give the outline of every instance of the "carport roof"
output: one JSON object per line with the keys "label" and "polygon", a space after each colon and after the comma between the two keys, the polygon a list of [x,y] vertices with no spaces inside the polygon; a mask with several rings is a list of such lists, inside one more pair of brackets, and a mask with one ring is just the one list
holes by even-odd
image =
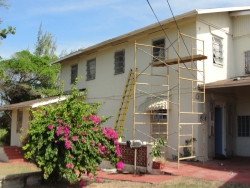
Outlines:
{"label": "carport roof", "polygon": [[[205,85],[206,89],[220,88],[233,87],[245,86],[250,85],[250,76],[246,77],[238,77],[222,80],[221,80],[214,82],[208,83]],[[202,89],[204,88],[203,85],[200,85],[201,90]]]}

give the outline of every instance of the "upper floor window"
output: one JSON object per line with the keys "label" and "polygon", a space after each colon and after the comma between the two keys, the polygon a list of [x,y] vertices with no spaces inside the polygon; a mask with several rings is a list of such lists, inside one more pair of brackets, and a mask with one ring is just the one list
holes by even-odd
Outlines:
{"label": "upper floor window", "polygon": [[78,65],[77,64],[72,66],[71,67],[71,82],[69,83],[73,84],[75,81],[77,77],[78,73]]}
{"label": "upper floor window", "polygon": [[123,50],[115,52],[114,59],[115,59],[114,66],[115,71],[114,71],[115,73],[113,74],[119,74],[124,73],[125,69],[125,50]]}
{"label": "upper floor window", "polygon": [[16,131],[17,133],[21,133],[22,124],[23,120],[23,111],[21,110],[17,110],[17,122]]}
{"label": "upper floor window", "polygon": [[165,60],[165,48],[164,50],[165,44],[165,39],[160,39],[158,40],[154,40],[152,43],[153,46],[157,46],[155,47],[153,47],[153,57],[154,55],[153,61]]}
{"label": "upper floor window", "polygon": [[92,59],[92,60],[87,61],[87,70],[86,68],[87,74],[87,79],[85,80],[91,80],[95,79],[96,69],[96,59]]}
{"label": "upper floor window", "polygon": [[213,62],[214,64],[223,65],[223,40],[221,38],[214,36],[212,36],[212,40],[213,52]]}
{"label": "upper floor window", "polygon": [[250,74],[250,51],[246,51],[248,52],[245,52],[245,72],[246,74]]}

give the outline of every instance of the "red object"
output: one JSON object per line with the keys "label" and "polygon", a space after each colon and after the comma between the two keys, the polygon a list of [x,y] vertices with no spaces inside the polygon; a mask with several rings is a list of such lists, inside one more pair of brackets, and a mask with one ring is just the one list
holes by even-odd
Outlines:
{"label": "red object", "polygon": [[152,168],[155,169],[163,169],[165,165],[159,162],[157,162],[153,161]]}

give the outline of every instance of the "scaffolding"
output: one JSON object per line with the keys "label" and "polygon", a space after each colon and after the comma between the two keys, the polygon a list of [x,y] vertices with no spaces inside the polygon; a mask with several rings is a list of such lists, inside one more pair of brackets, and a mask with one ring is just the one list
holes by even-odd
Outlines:
{"label": "scaffolding", "polygon": [[[181,160],[193,159],[202,157],[203,161],[205,160],[205,105],[205,88],[201,92],[198,87],[201,83],[205,87],[205,69],[204,60],[208,58],[204,54],[204,41],[182,33],[178,32],[177,57],[170,56],[169,52],[171,47],[166,48],[163,46],[155,46],[137,43],[135,40],[134,53],[134,72],[133,81],[134,85],[133,92],[133,125],[132,138],[135,139],[135,131],[142,132],[136,127],[143,125],[150,125],[150,136],[156,138],[164,138],[167,147],[165,148],[166,158],[168,155],[168,146],[172,144],[169,141],[169,118],[170,105],[178,107],[177,122],[176,120],[178,139],[177,153],[178,167]],[[202,142],[202,155],[200,156],[195,155],[194,148],[194,142],[192,141],[189,145],[185,144],[185,139],[193,140],[195,131],[199,132],[200,128],[202,128],[202,134],[198,142]],[[152,59],[148,66],[141,71],[138,71],[137,66],[137,55],[138,51],[151,57]],[[190,156],[184,156],[180,154],[181,149],[189,149],[191,152]],[[170,88],[171,80],[178,80],[178,84]],[[148,97],[143,101],[139,100],[141,95],[147,95]],[[150,121],[145,122],[145,118],[141,118],[141,116],[150,116]],[[170,100],[170,96],[173,96],[177,94],[176,100]],[[161,121],[154,121],[156,117],[161,117]],[[178,76],[170,75],[170,70]],[[191,45],[190,46],[188,51],[187,44]],[[151,69],[146,73],[144,70]],[[173,93],[174,87],[177,92]],[[164,109],[159,112],[159,108]],[[183,50],[183,46],[187,49]],[[196,130],[194,126],[198,126]],[[145,87],[142,89],[139,87]]]}

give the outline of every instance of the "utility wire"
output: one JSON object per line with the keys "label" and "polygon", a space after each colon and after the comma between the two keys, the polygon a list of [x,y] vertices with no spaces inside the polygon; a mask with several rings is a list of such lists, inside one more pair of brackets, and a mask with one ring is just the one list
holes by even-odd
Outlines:
{"label": "utility wire", "polygon": [[[180,30],[174,15],[172,9],[168,0],[166,0],[168,4],[170,10],[173,18],[176,26],[179,32],[180,32]],[[190,57],[191,55],[184,40],[182,35],[180,35],[182,40],[189,55]],[[198,69],[195,63],[193,62],[192,62],[196,68],[197,69]],[[202,75],[200,76],[204,76],[200,73],[202,72],[197,71]]]}
{"label": "utility wire", "polygon": [[[150,7],[152,11],[160,26],[165,35],[170,43],[171,43],[171,41],[163,28],[163,27],[158,18],[151,5],[149,1],[150,0],[147,0],[147,2]],[[171,45],[173,48],[175,52],[182,62],[182,60],[180,56],[172,44],[174,43],[171,44]],[[183,63],[184,65],[187,69],[194,77],[195,78],[196,78],[194,74],[189,70],[188,69],[188,68],[184,62]]]}

